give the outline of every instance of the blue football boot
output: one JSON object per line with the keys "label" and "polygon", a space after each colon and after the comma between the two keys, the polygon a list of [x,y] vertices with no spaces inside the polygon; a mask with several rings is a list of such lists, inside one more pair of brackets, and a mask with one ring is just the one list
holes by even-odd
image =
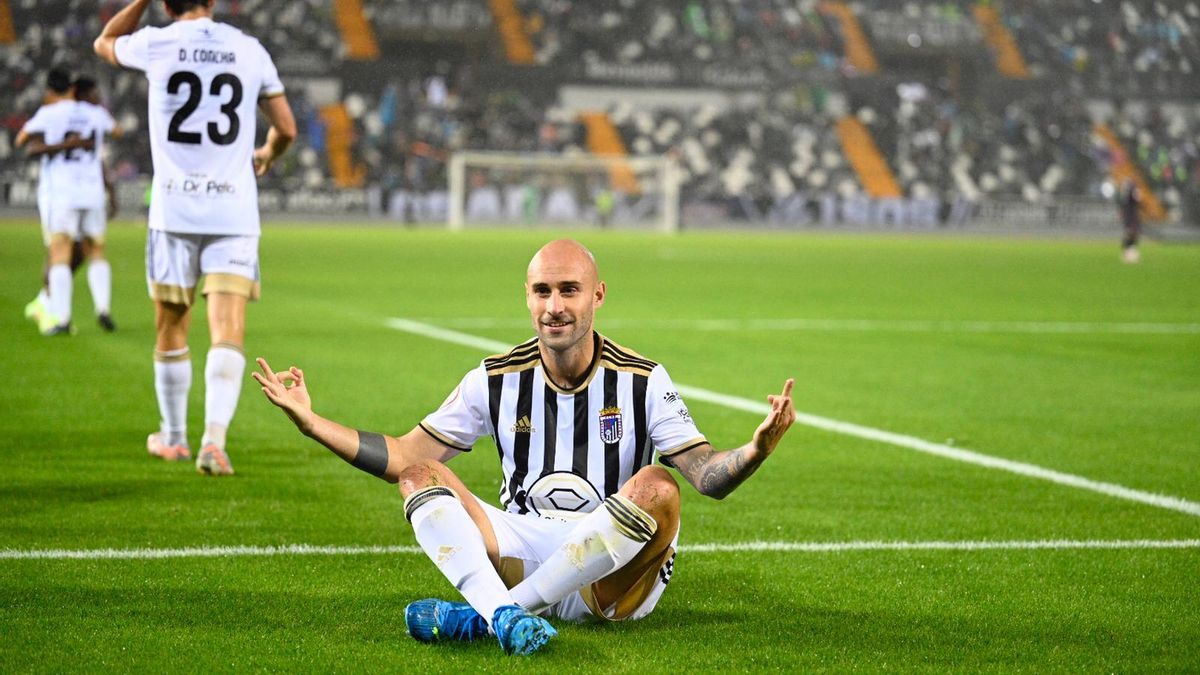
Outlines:
{"label": "blue football boot", "polygon": [[482,616],[467,603],[445,601],[429,598],[412,602],[405,609],[405,620],[408,633],[416,640],[427,643],[442,641],[471,641],[487,637],[489,633],[488,625]]}
{"label": "blue football boot", "polygon": [[516,604],[498,607],[495,612],[492,624],[502,648],[506,654],[525,655],[532,654],[545,645],[558,632],[545,620],[528,612],[523,608]]}

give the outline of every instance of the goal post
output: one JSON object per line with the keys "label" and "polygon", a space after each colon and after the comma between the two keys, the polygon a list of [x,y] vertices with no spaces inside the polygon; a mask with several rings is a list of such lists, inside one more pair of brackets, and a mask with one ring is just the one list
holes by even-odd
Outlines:
{"label": "goal post", "polygon": [[544,153],[462,151],[451,155],[447,169],[448,191],[447,225],[450,230],[462,230],[469,226],[496,225],[550,225],[636,228],[675,232],[679,230],[679,179],[675,163],[665,156],[605,156],[586,154],[561,155]]}

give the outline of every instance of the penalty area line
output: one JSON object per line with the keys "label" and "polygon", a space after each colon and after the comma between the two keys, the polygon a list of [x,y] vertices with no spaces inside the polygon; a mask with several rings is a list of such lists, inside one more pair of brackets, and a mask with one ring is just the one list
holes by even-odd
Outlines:
{"label": "penalty area line", "polygon": [[[1131,540],[929,541],[877,541],[809,542],[760,541],[733,543],[687,544],[680,546],[680,552],[696,554],[754,552],[813,553],[871,551],[959,551],[963,552],[1009,550],[1121,550],[1200,549],[1200,539],[1177,540]],[[153,560],[187,558],[388,555],[416,555],[424,553],[419,546],[316,546],[315,545],[189,547],[169,549],[44,549],[38,550],[0,549],[0,560]]]}
{"label": "penalty area line", "polygon": [[[1177,497],[1143,491],[1062,472],[1027,463],[1005,459],[966,449],[937,443],[914,437],[797,411],[797,423],[831,432],[882,443],[956,461],[1023,476],[1200,517],[1200,504]],[[495,353],[506,353],[513,345],[403,318],[389,318],[384,323],[390,328],[441,341]],[[676,383],[679,393],[685,397],[755,414],[766,415],[770,409],[767,403],[711,391],[702,388]]]}

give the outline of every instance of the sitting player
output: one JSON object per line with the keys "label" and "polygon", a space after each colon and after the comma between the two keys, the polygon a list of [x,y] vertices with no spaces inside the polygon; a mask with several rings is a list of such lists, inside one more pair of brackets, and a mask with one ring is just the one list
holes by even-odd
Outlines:
{"label": "sitting player", "polygon": [[[410,603],[405,616],[409,634],[419,641],[472,640],[495,635],[506,653],[531,654],[557,633],[541,615],[575,622],[591,617],[615,621],[645,617],[654,609],[672,576],[679,529],[679,489],[670,472],[652,464],[655,457],[675,469],[701,493],[720,500],[750,476],[772,452],[795,419],[789,378],[781,395],[767,397],[772,409],[749,443],[729,451],[717,452],[697,429],[665,368],[593,331],[594,311],[604,303],[606,291],[590,252],[575,241],[560,240],[545,245],[529,264],[525,289],[536,337],[470,371],[440,407],[401,438],[355,430],[314,414],[303,372],[295,367],[276,373],[260,358],[261,373],[253,373],[269,400],[284,410],[301,431],[359,469],[399,484],[406,515],[422,548],[467,603],[428,599]],[[481,436],[493,436],[499,447],[504,478],[500,494],[503,511],[476,498],[443,462],[469,450]]]}

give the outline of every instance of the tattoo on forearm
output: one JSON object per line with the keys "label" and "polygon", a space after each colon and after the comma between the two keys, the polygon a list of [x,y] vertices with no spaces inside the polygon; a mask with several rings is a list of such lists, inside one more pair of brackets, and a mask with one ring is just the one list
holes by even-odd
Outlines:
{"label": "tattoo on forearm", "polygon": [[700,480],[700,485],[702,493],[717,496],[725,496],[739,485],[750,473],[745,471],[748,462],[740,448],[723,453],[711,455],[703,468]]}

